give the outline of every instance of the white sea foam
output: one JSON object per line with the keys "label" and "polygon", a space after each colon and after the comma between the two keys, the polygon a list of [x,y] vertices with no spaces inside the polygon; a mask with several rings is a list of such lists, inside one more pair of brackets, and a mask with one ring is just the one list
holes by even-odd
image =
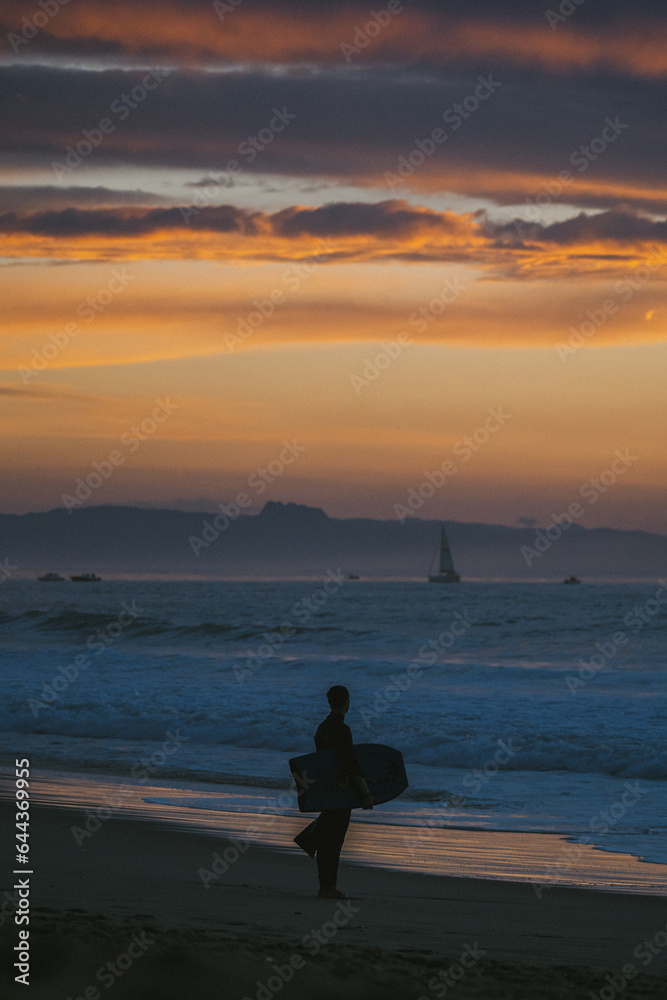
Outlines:
{"label": "white sea foam", "polygon": [[[347,683],[354,699],[348,719],[357,742],[387,742],[402,749],[412,784],[406,797],[392,806],[397,821],[427,824],[434,809],[445,808],[450,822],[492,829],[551,831],[583,836],[591,819],[621,795],[626,782],[638,781],[650,791],[607,832],[592,831],[599,847],[622,841],[640,856],[651,843],[654,860],[666,860],[663,821],[667,791],[667,751],[664,744],[665,614],[661,611],[636,617],[657,590],[650,585],[462,585],[445,588],[414,584],[348,584],[306,614],[316,583],[180,583],[114,582],[82,587],[8,580],[0,597],[4,693],[0,711],[0,732],[13,733],[42,759],[116,770],[158,748],[167,731],[177,729],[185,739],[182,752],[171,757],[161,773],[271,789],[288,786],[287,757],[313,749],[313,730],[327,711],[324,693],[331,683]],[[125,600],[142,609],[135,622],[107,645],[109,630]],[[500,767],[493,765],[500,741],[512,748]],[[13,756],[17,738],[4,738],[0,743]],[[452,626],[464,619],[472,624],[457,637]],[[295,629],[287,638],[280,633],[281,624]],[[446,805],[453,795],[466,802]]]}

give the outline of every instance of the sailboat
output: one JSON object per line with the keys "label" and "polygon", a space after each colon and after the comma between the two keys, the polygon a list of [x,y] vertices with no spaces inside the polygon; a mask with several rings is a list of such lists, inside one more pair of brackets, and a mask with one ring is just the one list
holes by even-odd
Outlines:
{"label": "sailboat", "polygon": [[460,582],[460,575],[455,571],[452,556],[447,537],[444,525],[442,525],[441,531],[439,547],[434,556],[434,564],[437,564],[437,572],[432,572],[428,577],[428,581],[432,583],[453,583]]}

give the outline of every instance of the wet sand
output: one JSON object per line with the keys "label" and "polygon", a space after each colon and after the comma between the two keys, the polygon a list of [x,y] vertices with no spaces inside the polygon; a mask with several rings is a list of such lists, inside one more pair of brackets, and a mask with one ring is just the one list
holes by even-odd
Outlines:
{"label": "wet sand", "polygon": [[[151,1000],[310,998],[442,997],[521,1000],[598,997],[611,1000],[626,981],[622,996],[628,999],[667,997],[667,911],[663,897],[547,886],[539,899],[530,883],[427,875],[342,863],[339,885],[353,897],[349,904],[317,899],[315,863],[306,856],[213,836],[209,833],[145,819],[111,817],[78,845],[71,828],[84,817],[75,810],[37,806],[31,818],[31,983],[29,996],[36,1000],[96,999],[113,986],[115,998]],[[2,995],[18,995],[9,958],[18,929],[7,919],[2,926]],[[4,844],[12,837],[13,809],[4,801],[0,805]],[[2,892],[12,888],[4,868]]]}

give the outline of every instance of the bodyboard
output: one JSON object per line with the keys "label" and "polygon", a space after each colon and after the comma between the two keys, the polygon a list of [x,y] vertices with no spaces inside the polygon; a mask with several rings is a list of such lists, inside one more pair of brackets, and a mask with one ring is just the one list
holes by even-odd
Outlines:
{"label": "bodyboard", "polygon": [[[343,777],[339,750],[331,749],[315,752],[290,759],[288,764],[297,787],[300,812],[318,812],[325,809],[341,809],[361,807],[361,796],[351,776]],[[367,743],[354,745],[354,751],[375,803],[380,804],[394,799],[409,786],[401,751],[382,744]]]}

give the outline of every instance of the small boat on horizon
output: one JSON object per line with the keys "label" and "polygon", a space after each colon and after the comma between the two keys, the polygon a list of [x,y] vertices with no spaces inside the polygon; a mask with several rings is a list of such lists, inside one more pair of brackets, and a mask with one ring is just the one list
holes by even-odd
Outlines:
{"label": "small boat on horizon", "polygon": [[74,582],[100,582],[102,578],[94,573],[84,573],[86,574],[71,575],[70,580]]}
{"label": "small boat on horizon", "polygon": [[58,573],[53,572],[49,572],[37,578],[39,582],[65,582],[65,578]]}
{"label": "small boat on horizon", "polygon": [[347,573],[345,577],[346,580],[355,581],[359,580],[360,579],[359,575],[352,573]]}
{"label": "small boat on horizon", "polygon": [[440,543],[434,557],[434,562],[438,567],[436,572],[432,572],[428,577],[428,582],[433,583],[456,583],[460,582],[461,578],[459,573],[455,571],[451,552],[444,525],[441,526]]}
{"label": "small boat on horizon", "polygon": [[581,580],[574,575],[570,575],[570,576],[562,581],[563,584],[570,585],[580,584]]}

